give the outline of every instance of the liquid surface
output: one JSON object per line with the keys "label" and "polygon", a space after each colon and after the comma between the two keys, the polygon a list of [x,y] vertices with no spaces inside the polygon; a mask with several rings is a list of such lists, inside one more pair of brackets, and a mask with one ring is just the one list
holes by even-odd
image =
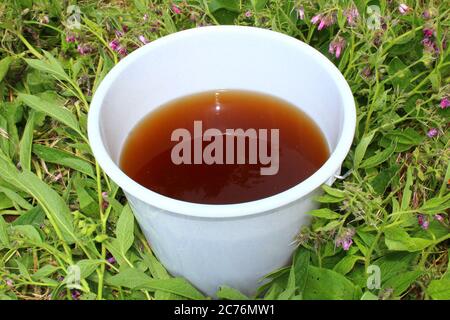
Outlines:
{"label": "liquid surface", "polygon": [[[174,100],[156,109],[142,119],[129,135],[122,150],[120,166],[127,175],[140,184],[157,193],[176,199],[195,203],[210,204],[232,204],[258,200],[285,191],[306,179],[321,167],[330,155],[326,141],[317,125],[304,113],[290,104],[273,96],[253,92],[234,90],[205,92]],[[270,129],[279,129],[279,159],[278,172],[274,175],[261,175],[261,168],[270,166],[261,164],[259,160],[257,164],[249,164],[247,151],[245,164],[214,164],[174,164],[171,157],[172,149],[179,141],[171,141],[172,132],[179,128],[186,128],[194,136],[194,121],[202,121],[203,132],[210,128],[215,128],[225,133],[227,129],[268,129],[267,147],[270,155],[271,148]],[[204,141],[200,143],[204,149],[211,142]],[[249,151],[250,140],[246,140],[246,150]],[[227,152],[224,136],[223,155]],[[194,148],[194,138],[191,143],[193,160]],[[235,143],[235,155],[237,150],[237,143]]]}

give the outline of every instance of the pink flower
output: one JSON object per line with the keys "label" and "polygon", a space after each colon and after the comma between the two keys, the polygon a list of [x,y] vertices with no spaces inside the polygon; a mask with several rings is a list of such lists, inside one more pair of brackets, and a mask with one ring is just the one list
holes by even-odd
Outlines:
{"label": "pink flower", "polygon": [[434,219],[442,223],[444,219],[442,215],[438,214],[436,214],[435,216],[434,214]]}
{"label": "pink flower", "polygon": [[71,43],[75,43],[76,41],[76,36],[72,34],[67,34],[65,40],[67,41],[65,42]]}
{"label": "pink flower", "polygon": [[342,247],[344,249],[342,250],[348,251],[350,248],[353,242],[352,237],[354,236],[355,232],[356,231],[352,228],[348,228],[342,232],[340,236],[337,237],[335,241],[335,245],[338,247]]}
{"label": "pink flower", "polygon": [[429,19],[431,18],[433,14],[432,15],[432,10],[428,9],[425,9],[422,15],[424,19]]}
{"label": "pink flower", "polygon": [[303,20],[304,20],[305,16],[305,14],[303,6],[302,6],[298,8],[297,11],[297,15],[298,19]]}
{"label": "pink flower", "polygon": [[252,17],[252,12],[249,10],[245,12],[245,17],[249,18]]}
{"label": "pink flower", "polygon": [[316,15],[311,19],[311,23],[315,25],[316,24],[320,21],[322,16],[320,15],[322,14],[318,14]]}
{"label": "pink flower", "polygon": [[14,285],[14,284],[13,280],[9,279],[6,280],[6,285],[9,287],[13,287]]}
{"label": "pink flower", "polygon": [[[335,23],[335,19],[334,14],[328,14],[328,15],[323,17],[323,16],[320,17],[320,21],[318,27],[318,29],[319,31],[334,24]],[[314,22],[313,24],[315,24]],[[314,17],[313,18],[314,20]]]}
{"label": "pink flower", "polygon": [[342,241],[342,246],[343,250],[348,251],[353,242],[352,239],[346,239]]}
{"label": "pink flower", "polygon": [[356,7],[352,7],[344,11],[344,16],[346,16],[347,21],[350,26],[354,26],[356,25],[356,21],[359,16],[359,13]]}
{"label": "pink flower", "polygon": [[438,129],[434,128],[432,128],[427,132],[427,136],[430,138],[436,137],[438,134]]}
{"label": "pink flower", "polygon": [[172,8],[171,6],[173,12],[176,14],[180,14],[182,13],[181,9],[177,6],[178,5],[172,4]]}
{"label": "pink flower", "polygon": [[339,59],[343,50],[345,46],[345,40],[341,37],[338,36],[337,38],[330,43],[329,48],[329,53],[335,55],[336,58]]}
{"label": "pink flower", "polygon": [[118,48],[120,44],[118,40],[116,39],[112,40],[110,43],[109,41],[109,46],[112,50],[117,51],[117,47]]}
{"label": "pink flower", "polygon": [[434,32],[433,29],[429,28],[424,28],[423,31],[424,37],[428,38],[432,37]]}
{"label": "pink flower", "polygon": [[139,41],[141,41],[144,45],[148,43],[150,42],[144,37],[146,36],[141,35],[138,37]]}
{"label": "pink flower", "polygon": [[406,4],[402,3],[399,6],[398,11],[399,9],[400,14],[404,15],[408,13],[411,10]]}
{"label": "pink flower", "polygon": [[106,192],[102,192],[102,207],[104,210],[108,208],[109,204],[108,197],[108,193]]}
{"label": "pink flower", "polygon": [[116,37],[120,38],[121,37],[125,34],[123,33],[125,32],[118,30],[113,31],[115,32]]}
{"label": "pink flower", "polygon": [[321,30],[326,27],[326,24],[325,19],[322,19],[319,24],[318,26],[318,30]]}
{"label": "pink flower", "polygon": [[81,55],[85,55],[92,52],[92,48],[88,45],[84,44],[80,44],[77,46],[77,50]]}
{"label": "pink flower", "polygon": [[448,97],[444,97],[441,101],[440,103],[440,107],[441,109],[445,109],[449,107],[450,105],[450,99]]}
{"label": "pink flower", "polygon": [[118,55],[124,56],[128,54],[126,53],[128,53],[126,48],[122,46],[119,45],[117,48],[117,50],[116,51],[120,54]]}

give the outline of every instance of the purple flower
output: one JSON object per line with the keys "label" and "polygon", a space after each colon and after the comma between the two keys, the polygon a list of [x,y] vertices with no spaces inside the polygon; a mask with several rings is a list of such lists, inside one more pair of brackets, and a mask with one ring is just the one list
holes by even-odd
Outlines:
{"label": "purple flower", "polygon": [[361,73],[364,78],[369,78],[372,74],[372,72],[370,66],[365,66],[362,71]]}
{"label": "purple flower", "polygon": [[124,33],[128,32],[129,29],[128,26],[124,25],[123,24],[122,29]]}
{"label": "purple flower", "polygon": [[173,12],[176,14],[180,14],[182,13],[181,9],[177,6],[178,5],[172,4],[172,8],[171,6]]}
{"label": "purple flower", "polygon": [[336,238],[335,243],[336,247],[341,247],[344,249],[342,250],[348,251],[350,248],[353,242],[352,237],[354,236],[355,232],[356,231],[352,228],[346,228],[341,234],[341,235]]}
{"label": "purple flower", "polygon": [[146,36],[141,35],[138,37],[139,41],[141,41],[144,45],[148,43],[150,42],[144,37]]}
{"label": "purple flower", "polygon": [[352,239],[347,239],[342,242],[342,246],[343,250],[348,251],[353,242]]}
{"label": "purple flower", "polygon": [[428,38],[432,37],[434,32],[432,28],[424,28],[423,31],[424,37]]}
{"label": "purple flower", "polygon": [[428,229],[429,225],[428,217],[427,219],[424,215],[420,214],[418,216],[418,222],[419,226],[423,228],[424,230]]}
{"label": "purple flower", "polygon": [[430,9],[425,9],[422,15],[424,19],[430,19],[432,17],[432,13]]}
{"label": "purple flower", "polygon": [[326,27],[326,24],[325,19],[322,19],[319,24],[318,26],[318,30],[321,30]]}
{"label": "purple flower", "polygon": [[112,264],[116,263],[116,259],[115,258],[111,256],[111,257],[107,259],[108,263]]}
{"label": "purple flower", "polygon": [[77,50],[80,54],[81,55],[85,55],[92,52],[92,48],[89,45],[85,44],[80,44],[77,46]]}
{"label": "purple flower", "polygon": [[73,300],[79,300],[79,298],[81,295],[81,293],[77,290],[72,290],[71,295]]}
{"label": "purple flower", "polygon": [[335,18],[333,14],[329,14],[323,17],[321,15],[320,21],[318,27],[318,29],[319,31],[332,25],[335,23]]}
{"label": "purple flower", "polygon": [[311,23],[315,25],[316,24],[320,21],[322,16],[320,15],[322,14],[318,14],[316,15],[311,19]]}
{"label": "purple flower", "polygon": [[245,17],[249,18],[252,17],[252,12],[249,10],[245,12]]}
{"label": "purple flower", "polygon": [[356,25],[356,21],[359,16],[359,13],[356,7],[352,7],[344,11],[344,16],[346,16],[347,21],[350,26],[354,26]]}
{"label": "purple flower", "polygon": [[435,214],[434,217],[434,219],[440,222],[441,223],[442,223],[444,219],[442,215],[438,214]]}
{"label": "purple flower", "polygon": [[438,134],[438,129],[434,128],[432,128],[427,132],[427,136],[430,138],[436,137]]}
{"label": "purple flower", "polygon": [[298,19],[303,20],[304,20],[305,16],[305,14],[303,6],[302,6],[298,8],[297,9],[297,15]]}
{"label": "purple flower", "polygon": [[126,48],[122,46],[119,45],[117,48],[117,50],[116,51],[120,54],[118,55],[124,56],[128,54],[126,53],[128,53]]}
{"label": "purple flower", "polygon": [[408,13],[411,9],[406,4],[402,3],[401,3],[398,8],[398,9],[400,13],[400,14],[404,15]]}
{"label": "purple flower", "polygon": [[429,38],[425,38],[422,40],[422,44],[426,47],[433,47],[434,45],[433,41]]}
{"label": "purple flower", "polygon": [[445,109],[449,107],[450,105],[450,99],[448,97],[444,97],[441,101],[440,103],[440,107],[441,109]]}
{"label": "purple flower", "polygon": [[337,38],[330,43],[329,48],[329,53],[335,55],[336,58],[339,59],[343,50],[345,46],[345,40],[341,37],[338,36]]}
{"label": "purple flower", "polygon": [[120,44],[118,40],[116,39],[112,40],[110,43],[109,41],[109,46],[112,50],[116,51]]}
{"label": "purple flower", "polygon": [[71,43],[75,43],[76,41],[76,36],[73,34],[67,34],[65,40],[67,41],[65,42]]}
{"label": "purple flower", "polygon": [[124,34],[124,32],[120,30],[114,30],[116,37],[119,38],[123,36]]}
{"label": "purple flower", "polygon": [[14,283],[13,280],[9,279],[6,279],[6,285],[9,287],[13,287]]}

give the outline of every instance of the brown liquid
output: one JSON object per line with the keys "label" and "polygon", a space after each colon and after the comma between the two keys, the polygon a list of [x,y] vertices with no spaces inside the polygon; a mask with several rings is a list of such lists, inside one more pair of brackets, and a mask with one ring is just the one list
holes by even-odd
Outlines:
{"label": "brown liquid", "polygon": [[[328,146],[319,128],[307,115],[288,103],[275,97],[259,93],[235,90],[223,90],[214,92],[206,92],[174,100],[157,109],[142,119],[132,131],[126,141],[121,155],[120,166],[127,175],[140,184],[155,192],[175,199],[204,204],[232,204],[256,200],[271,196],[291,188],[306,179],[321,167],[329,156]],[[268,133],[267,149],[269,156],[271,151],[270,129],[279,129],[279,171],[274,175],[261,175],[260,168],[270,166],[261,164],[258,157],[258,164],[248,164],[249,139],[246,140],[246,159],[245,164],[185,164],[175,165],[171,158],[172,149],[179,141],[171,141],[172,132],[179,128],[186,128],[194,138],[194,121],[202,121],[203,132],[210,128],[216,128],[224,132],[228,129],[267,129]],[[194,158],[194,140],[191,140],[192,154],[192,163]],[[211,141],[202,141],[203,150]],[[227,152],[224,138],[223,149],[224,158]],[[235,157],[237,146],[235,142]]]}

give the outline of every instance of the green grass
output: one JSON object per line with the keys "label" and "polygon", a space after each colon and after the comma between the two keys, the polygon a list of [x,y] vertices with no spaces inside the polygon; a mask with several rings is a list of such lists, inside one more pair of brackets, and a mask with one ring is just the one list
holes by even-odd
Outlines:
{"label": "green grass", "polygon": [[[176,14],[171,2],[146,0],[101,2],[79,1],[81,30],[68,30],[72,19],[61,1],[8,0],[0,4],[0,299],[149,299],[204,298],[199,292],[183,279],[170,277],[155,257],[136,224],[122,192],[100,169],[92,155],[86,137],[86,117],[92,95],[105,75],[122,56],[107,45],[116,37],[115,32],[125,25],[129,28],[120,38],[120,46],[130,52],[141,45],[138,36],[143,35],[150,41],[179,30],[210,24],[231,23],[272,29],[295,37],[318,49],[337,65],[351,86],[357,105],[358,122],[354,144],[343,166],[343,173],[350,172],[345,179],[338,181],[319,198],[323,209],[311,212],[315,217],[311,226],[302,230],[297,237],[298,247],[292,265],[267,275],[270,281],[258,291],[257,298],[286,299],[450,299],[449,238],[450,176],[448,134],[449,110],[440,108],[440,100],[450,96],[449,21],[449,1],[436,1],[434,7],[423,6],[423,1],[404,1],[412,9],[401,15],[397,1],[354,2],[360,14],[353,26],[346,22],[345,11],[352,5],[352,1],[292,1],[270,0],[235,1],[203,0],[175,1],[182,13]],[[318,13],[335,15],[335,23],[320,31],[309,20]],[[327,52],[331,41],[346,44],[339,59]],[[218,293],[224,299],[245,297],[233,289],[224,287]],[[71,287],[65,281],[77,276],[76,270],[80,271],[81,282]],[[369,5],[378,5],[380,16],[366,13]],[[423,44],[424,32],[431,28],[434,33]],[[426,133],[432,128],[437,128],[437,135],[430,138]],[[299,19],[299,8],[304,8],[305,19]],[[379,17],[379,29],[370,28]],[[377,284],[377,271],[382,273]],[[78,44],[84,53],[77,51]]]}

